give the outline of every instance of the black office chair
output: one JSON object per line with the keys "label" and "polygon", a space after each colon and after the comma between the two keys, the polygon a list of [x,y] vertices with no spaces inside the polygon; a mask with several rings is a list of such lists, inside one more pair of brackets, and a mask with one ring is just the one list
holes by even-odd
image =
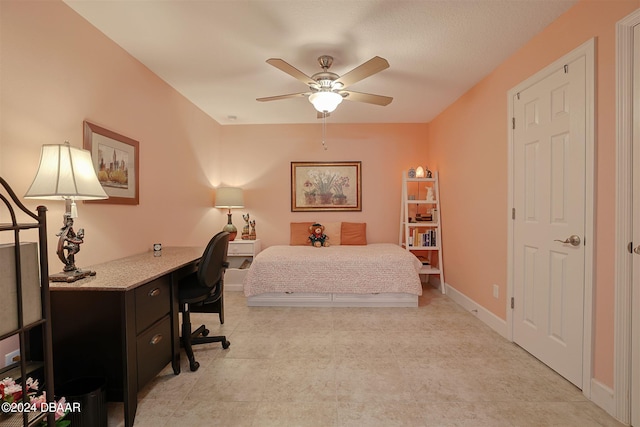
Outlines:
{"label": "black office chair", "polygon": [[[192,333],[190,319],[191,307],[201,306],[222,307],[224,273],[229,264],[227,262],[227,255],[229,236],[229,232],[220,232],[211,239],[205,250],[198,266],[198,270],[181,280],[179,284],[179,304],[182,315],[182,330],[181,341],[189,360],[191,371],[195,371],[199,368],[199,364],[195,359],[192,346],[197,344],[217,342],[221,342],[224,349],[228,348],[230,343],[225,336],[208,336],[209,331],[203,324]],[[221,312],[221,323],[223,323],[223,317]]]}

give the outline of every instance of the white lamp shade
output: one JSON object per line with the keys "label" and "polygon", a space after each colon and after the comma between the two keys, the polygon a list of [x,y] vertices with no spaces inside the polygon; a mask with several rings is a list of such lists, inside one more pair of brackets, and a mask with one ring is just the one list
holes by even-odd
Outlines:
{"label": "white lamp shade", "polygon": [[315,92],[309,96],[309,101],[313,104],[315,109],[319,112],[325,112],[329,113],[333,112],[342,101],[342,96],[336,92],[328,91],[323,91],[319,92]]}
{"label": "white lamp shade", "polygon": [[221,187],[216,190],[215,208],[225,208],[229,209],[234,208],[243,208],[244,204],[243,189],[236,187]]}
{"label": "white lamp shade", "polygon": [[70,146],[68,142],[56,145],[50,144],[42,146],[39,167],[35,178],[24,197],[34,199],[58,200],[62,199],[83,200],[95,200],[108,198],[97,177],[93,165],[90,152],[86,150]]}

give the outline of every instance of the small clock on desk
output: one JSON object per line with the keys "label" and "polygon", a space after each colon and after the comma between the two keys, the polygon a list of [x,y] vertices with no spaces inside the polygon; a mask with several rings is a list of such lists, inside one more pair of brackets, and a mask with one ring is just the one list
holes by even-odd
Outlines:
{"label": "small clock on desk", "polygon": [[161,255],[162,245],[159,243],[155,243],[153,246],[154,257],[155,256],[159,256]]}

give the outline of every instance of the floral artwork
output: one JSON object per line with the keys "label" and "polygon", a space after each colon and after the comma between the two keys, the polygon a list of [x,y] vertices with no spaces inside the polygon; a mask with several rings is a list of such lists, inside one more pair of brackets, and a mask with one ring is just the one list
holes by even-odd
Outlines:
{"label": "floral artwork", "polygon": [[361,211],[361,162],[291,162],[292,211],[337,211],[348,210]]}

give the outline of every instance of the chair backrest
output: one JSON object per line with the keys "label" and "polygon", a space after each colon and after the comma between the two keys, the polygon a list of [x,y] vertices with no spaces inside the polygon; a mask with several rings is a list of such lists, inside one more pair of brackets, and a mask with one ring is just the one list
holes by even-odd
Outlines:
{"label": "chair backrest", "polygon": [[217,234],[211,239],[206,248],[200,261],[197,273],[197,279],[199,284],[204,287],[213,288],[219,284],[222,284],[225,270],[228,266],[227,259],[229,236],[228,232],[222,231]]}

